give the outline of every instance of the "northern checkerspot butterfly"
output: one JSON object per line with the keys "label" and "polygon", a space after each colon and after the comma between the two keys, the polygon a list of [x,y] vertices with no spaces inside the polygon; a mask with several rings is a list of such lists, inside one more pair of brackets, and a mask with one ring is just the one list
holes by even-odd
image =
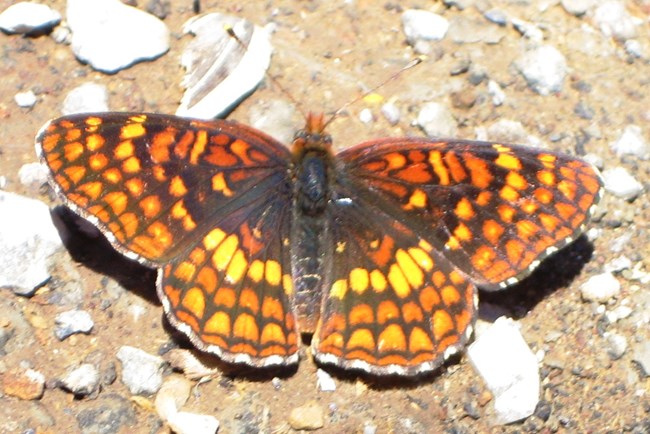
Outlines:
{"label": "northern checkerspot butterfly", "polygon": [[551,151],[495,143],[419,138],[386,138],[369,141],[334,154],[322,115],[308,115],[305,129],[297,133],[291,149],[251,127],[225,120],[201,121],[166,115],[114,112],[72,115],[48,122],[36,137],[36,150],[49,172],[52,185],[70,208],[97,226],[120,253],[158,270],[157,291],[170,322],[188,336],[197,348],[220,356],[223,360],[260,367],[297,363],[300,333],[312,333],[312,354],[321,362],[378,374],[414,375],[434,369],[467,343],[476,315],[477,286],[498,290],[528,275],[544,257],[573,240],[584,228],[600,196],[601,182],[596,170],[583,160]]}

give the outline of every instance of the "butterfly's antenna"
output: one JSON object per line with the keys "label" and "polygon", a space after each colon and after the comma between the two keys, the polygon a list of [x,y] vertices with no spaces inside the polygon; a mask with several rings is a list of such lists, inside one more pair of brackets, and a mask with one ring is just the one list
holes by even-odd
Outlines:
{"label": "butterfly's antenna", "polygon": [[338,109],[323,123],[322,128],[325,129],[343,110],[359,101],[383,86],[399,77],[404,72],[422,63],[425,58],[424,56],[418,56],[410,61],[409,63],[393,74],[370,89],[364,92],[355,98],[346,103]]}

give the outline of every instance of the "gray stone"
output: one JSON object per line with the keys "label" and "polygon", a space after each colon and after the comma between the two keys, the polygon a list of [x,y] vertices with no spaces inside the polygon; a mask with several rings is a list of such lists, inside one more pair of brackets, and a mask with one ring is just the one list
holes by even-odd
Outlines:
{"label": "gray stone", "polygon": [[294,119],[296,111],[293,105],[283,100],[273,100],[266,104],[259,104],[252,107],[249,113],[249,121],[250,125],[270,135],[282,143],[291,143],[296,130]]}
{"label": "gray stone", "polygon": [[605,337],[607,344],[607,351],[609,355],[612,360],[617,360],[621,358],[625,353],[627,349],[627,341],[625,337],[619,334],[615,333],[607,333]]}
{"label": "gray stone", "polygon": [[447,38],[458,44],[471,44],[475,43],[496,44],[500,42],[506,34],[505,28],[495,25],[482,19],[475,19],[462,16],[456,16],[450,20],[450,26],[447,34]]}
{"label": "gray stone", "polygon": [[325,423],[325,413],[322,407],[316,401],[309,401],[303,405],[292,410],[289,416],[289,425],[295,430],[314,430],[322,428]]}
{"label": "gray stone", "polygon": [[116,434],[127,431],[128,427],[133,427],[136,423],[134,405],[126,399],[116,394],[109,394],[104,396],[100,396],[96,401],[92,401],[87,407],[79,412],[76,417],[79,428],[82,434]]}
{"label": "gray stone", "polygon": [[595,2],[594,0],[561,0],[561,4],[564,9],[570,14],[577,16],[581,16],[585,14],[590,8],[594,6]]}
{"label": "gray stone", "polygon": [[160,389],[163,380],[162,375],[164,360],[159,357],[151,355],[140,349],[128,346],[122,346],[117,353],[117,357],[122,364],[121,380],[129,389],[132,394],[137,395],[150,395],[155,393]]}
{"label": "gray stone", "polygon": [[515,63],[516,66],[526,80],[528,84],[533,90],[542,95],[548,95],[552,93],[556,93],[562,90],[565,77],[567,73],[567,66],[565,57],[556,48],[549,45],[543,45],[526,52]]}
{"label": "gray stone", "polygon": [[69,391],[76,395],[86,396],[91,394],[98,390],[100,378],[99,372],[93,364],[85,363],[69,371],[61,380],[61,385],[64,389]]}
{"label": "gray stone", "polygon": [[94,323],[89,313],[83,310],[72,310],[70,311],[62,312],[57,315],[55,319],[56,328],[55,331],[55,335],[59,340],[63,340],[73,334],[82,333],[88,334],[94,326]]}
{"label": "gray stone", "polygon": [[29,188],[38,189],[47,182],[48,176],[48,171],[42,164],[38,162],[32,163],[27,163],[21,166],[18,173],[21,185]]}
{"label": "gray stone", "polygon": [[108,92],[106,86],[102,84],[91,82],[87,82],[71,90],[65,97],[61,110],[62,114],[67,115],[78,113],[105,112],[109,110],[108,99]]}
{"label": "gray stone", "polygon": [[650,149],[643,135],[643,133],[640,127],[636,125],[627,125],[616,140],[610,143],[610,147],[618,156],[629,155],[633,155],[644,160],[650,158]]}
{"label": "gray stone", "polygon": [[624,167],[616,167],[602,171],[602,177],[604,181],[605,190],[609,193],[619,198],[630,201],[634,200],[638,195],[642,193],[644,189],[642,184],[635,179]]}
{"label": "gray stone", "polygon": [[457,123],[448,107],[442,103],[430,102],[423,105],[418,114],[417,121],[418,126],[423,129],[427,136],[434,138],[434,137],[445,138],[457,136]]}
{"label": "gray stone", "polygon": [[597,25],[605,36],[610,36],[616,39],[623,41],[637,36],[637,26],[641,24],[642,20],[634,17],[627,11],[625,3],[614,0],[604,2],[599,5],[594,12],[594,20]]}
{"label": "gray stone", "polygon": [[45,31],[54,27],[61,21],[61,17],[60,13],[46,5],[34,2],[19,2],[10,6],[0,14],[0,29],[9,33],[18,33],[22,34]]}
{"label": "gray stone", "polygon": [[639,343],[635,344],[634,348],[633,359],[639,366],[641,368],[642,372],[645,377],[650,377],[650,341],[646,340]]}
{"label": "gray stone", "polygon": [[620,294],[621,285],[617,279],[610,273],[603,273],[598,275],[592,276],[584,283],[581,285],[580,289],[582,298],[586,301],[592,301],[600,303],[605,303]]}

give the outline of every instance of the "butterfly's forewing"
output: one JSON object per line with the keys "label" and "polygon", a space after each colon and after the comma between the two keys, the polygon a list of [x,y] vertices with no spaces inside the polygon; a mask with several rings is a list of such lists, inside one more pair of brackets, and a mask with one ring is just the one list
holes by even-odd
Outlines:
{"label": "butterfly's forewing", "polygon": [[49,170],[52,186],[72,209],[95,224],[118,250],[142,263],[159,268],[158,291],[170,320],[188,335],[198,347],[221,355],[228,360],[243,360],[255,365],[277,364],[296,360],[296,332],[286,288],[291,265],[281,237],[288,237],[291,193],[288,176],[289,152],[283,145],[249,127],[226,121],[199,121],[153,114],[104,113],[74,115],[51,121],[41,130],[36,140],[37,152]]}
{"label": "butterfly's forewing", "polygon": [[426,240],[475,283],[489,289],[495,289],[515,282],[531,272],[544,257],[573,240],[584,228],[600,196],[602,183],[596,170],[589,164],[577,158],[540,149],[483,142],[457,141],[431,141],[420,139],[385,139],[354,147],[339,154],[346,176],[374,206],[382,209]]}

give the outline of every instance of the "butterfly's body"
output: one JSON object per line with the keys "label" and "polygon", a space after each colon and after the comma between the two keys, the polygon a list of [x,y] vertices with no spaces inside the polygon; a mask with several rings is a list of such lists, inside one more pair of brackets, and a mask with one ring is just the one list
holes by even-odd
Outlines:
{"label": "butterfly's body", "polygon": [[187,335],[199,349],[219,355],[225,360],[260,367],[296,363],[300,332],[313,333],[312,352],[319,361],[376,374],[414,375],[433,370],[468,341],[476,314],[476,285],[498,290],[528,275],[544,257],[573,240],[584,228],[600,196],[601,184],[596,170],[581,160],[557,153],[494,143],[434,140],[418,138],[384,139],[367,142],[334,154],[329,136],[324,133],[322,116],[309,115],[305,130],[298,133],[291,150],[255,129],[227,121],[200,121],[155,114],[102,113],[64,117],[46,124],[37,137],[37,152],[50,171],[52,185],[74,211],[94,222],[120,252],[158,269],[158,293],[170,321]]}

